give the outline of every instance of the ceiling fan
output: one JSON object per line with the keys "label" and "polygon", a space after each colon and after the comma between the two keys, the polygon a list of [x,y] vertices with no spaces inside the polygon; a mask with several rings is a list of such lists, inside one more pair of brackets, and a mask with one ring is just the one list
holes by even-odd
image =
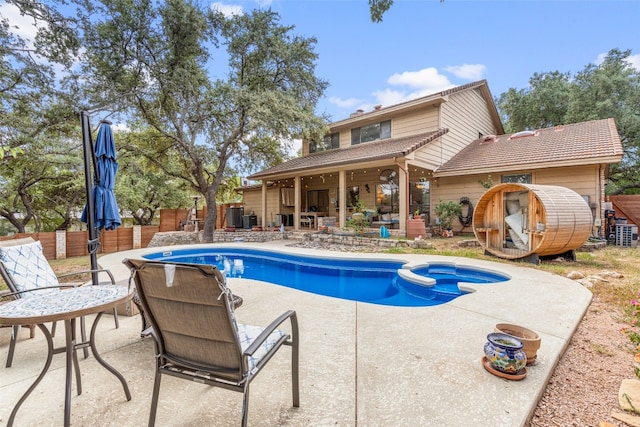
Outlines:
{"label": "ceiling fan", "polygon": [[394,183],[394,180],[397,174],[397,172],[391,169],[384,169],[380,174],[379,179],[381,182],[385,182]]}

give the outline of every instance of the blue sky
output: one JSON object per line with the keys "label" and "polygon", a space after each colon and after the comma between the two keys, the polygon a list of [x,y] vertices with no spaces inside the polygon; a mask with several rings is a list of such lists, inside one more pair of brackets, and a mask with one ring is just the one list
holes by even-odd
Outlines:
{"label": "blue sky", "polygon": [[[293,25],[295,34],[317,38],[316,51],[319,55],[316,74],[330,84],[316,112],[329,114],[333,121],[346,118],[357,109],[371,110],[375,105],[387,106],[477,80],[486,79],[494,96],[498,96],[510,88],[525,89],[531,76],[537,72],[559,71],[574,74],[590,63],[597,63],[601,57],[613,48],[633,51],[632,63],[640,70],[640,0],[590,0],[444,0],[397,0],[379,24],[370,21],[368,0],[228,0],[209,2],[202,0],[202,4],[230,13],[245,13],[255,8],[270,8],[279,13],[282,25]],[[20,16],[15,7],[0,1],[0,13],[18,27],[18,32],[29,40],[34,30],[29,19]]]}
{"label": "blue sky", "polygon": [[316,51],[319,55],[316,74],[331,84],[317,111],[329,113],[333,120],[342,120],[359,107],[367,111],[379,104],[386,106],[476,80],[486,79],[493,95],[497,96],[511,88],[525,89],[534,73],[556,71],[576,73],[590,63],[598,63],[600,57],[612,49],[632,50],[634,65],[640,70],[640,1],[514,0],[444,0],[396,0],[380,24],[371,23],[367,0],[250,0],[212,3],[222,10],[248,11],[257,7],[269,7],[280,14],[282,24],[295,26],[294,33],[317,39]]}

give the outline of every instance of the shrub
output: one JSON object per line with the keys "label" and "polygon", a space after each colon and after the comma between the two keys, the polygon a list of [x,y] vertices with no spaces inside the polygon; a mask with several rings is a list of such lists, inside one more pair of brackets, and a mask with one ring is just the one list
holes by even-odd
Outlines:
{"label": "shrub", "polygon": [[454,219],[460,215],[462,211],[462,205],[458,202],[450,201],[446,201],[440,200],[439,204],[435,208],[436,217],[440,220],[440,224],[447,229],[451,229]]}

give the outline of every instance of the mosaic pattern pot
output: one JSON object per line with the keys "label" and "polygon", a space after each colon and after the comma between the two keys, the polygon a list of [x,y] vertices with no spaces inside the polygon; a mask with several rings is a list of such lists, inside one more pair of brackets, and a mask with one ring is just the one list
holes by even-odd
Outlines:
{"label": "mosaic pattern pot", "polygon": [[526,365],[527,361],[527,357],[523,349],[523,343],[516,338],[510,335],[502,333],[491,333],[487,335],[487,341],[484,346],[484,353],[492,368],[504,373],[511,374],[518,374]]}

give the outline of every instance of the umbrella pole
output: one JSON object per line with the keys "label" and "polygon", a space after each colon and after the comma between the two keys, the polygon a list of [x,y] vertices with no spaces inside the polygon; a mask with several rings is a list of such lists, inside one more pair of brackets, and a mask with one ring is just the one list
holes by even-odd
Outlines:
{"label": "umbrella pole", "polygon": [[[90,256],[91,266],[91,270],[97,270],[98,266],[97,261],[97,251],[100,244],[98,234],[95,225],[95,204],[93,194],[93,182],[94,178],[91,165],[94,164],[95,170],[95,155],[92,141],[89,115],[85,112],[80,112],[81,119],[83,150],[86,194],[87,200],[87,219],[88,241],[88,251]],[[92,274],[92,284],[98,285],[98,273],[94,271]]]}

